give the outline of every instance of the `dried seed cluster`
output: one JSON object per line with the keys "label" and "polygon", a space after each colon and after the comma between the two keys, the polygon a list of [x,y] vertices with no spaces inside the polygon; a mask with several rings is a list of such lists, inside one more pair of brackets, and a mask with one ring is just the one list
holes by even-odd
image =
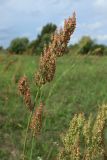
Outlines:
{"label": "dried seed cluster", "polygon": [[19,79],[18,88],[20,93],[23,97],[25,103],[30,111],[32,111],[33,107],[32,101],[31,100],[31,96],[30,89],[28,84],[28,80],[26,76],[22,77],[21,77],[20,81]]}
{"label": "dried seed cluster", "polygon": [[[63,55],[65,52],[68,42],[70,39],[70,37],[73,33],[75,29],[76,25],[76,19],[75,14],[74,12],[73,16],[68,18],[68,20],[65,20],[64,25],[64,29],[61,29],[53,34],[51,38],[51,41],[48,46],[44,46],[44,49],[42,54],[40,58],[39,67],[39,68],[36,74],[35,75],[36,84],[40,87],[44,84],[53,80],[55,74],[56,66],[56,58]],[[28,107],[30,111],[31,111],[34,112],[31,122],[30,126],[33,131],[35,135],[39,134],[42,126],[42,120],[43,106],[42,102],[40,105],[35,111],[35,112],[33,111],[33,107],[31,99],[30,89],[28,83],[27,77],[24,76],[19,80],[18,87],[19,90],[21,95],[22,95],[25,103]]]}
{"label": "dried seed cluster", "polygon": [[49,45],[50,46],[45,46],[42,54],[40,60],[39,69],[35,76],[37,86],[38,85],[42,85],[53,80],[56,68],[56,57],[62,56],[64,54],[67,47],[67,45],[70,39],[70,37],[73,33],[75,29],[76,25],[76,19],[75,12],[72,17],[71,17],[67,20],[65,20],[64,25],[64,29],[60,29],[59,31],[56,31],[54,35],[52,35],[51,41]]}
{"label": "dried seed cluster", "polygon": [[45,47],[44,50],[44,54],[41,56],[40,61],[39,72],[37,72],[35,77],[36,79],[36,81],[38,85],[45,84],[47,82],[48,82],[52,81],[55,73],[56,65],[56,56],[51,52],[51,48],[49,48]]}
{"label": "dried seed cluster", "polygon": [[87,160],[92,160],[103,159],[107,159],[107,154],[106,149],[104,143],[105,142],[104,135],[104,131],[106,123],[107,117],[107,105],[102,105],[99,109],[96,119],[94,120],[92,115],[90,115],[88,121],[83,114],[76,114],[71,121],[70,126],[68,131],[64,137],[62,137],[63,145],[63,147],[60,152],[58,156],[58,160],[82,160],[80,159]]}
{"label": "dried seed cluster", "polygon": [[70,17],[66,20],[64,22],[64,29],[61,28],[58,33],[58,30],[52,37],[52,39],[51,48],[53,52],[57,57],[62,56],[64,55],[62,54],[64,54],[68,43],[70,39],[70,37],[73,33],[76,27],[76,19],[75,12],[74,12],[72,17]]}
{"label": "dried seed cluster", "polygon": [[40,133],[42,126],[42,121],[43,107],[43,103],[40,103],[40,106],[36,108],[36,109],[33,115],[31,122],[30,127],[33,131],[34,135],[36,135],[40,134]]}

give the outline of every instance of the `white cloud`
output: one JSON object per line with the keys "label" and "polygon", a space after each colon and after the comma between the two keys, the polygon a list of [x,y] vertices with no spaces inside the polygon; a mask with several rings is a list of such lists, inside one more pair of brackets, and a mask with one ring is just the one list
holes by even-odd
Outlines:
{"label": "white cloud", "polygon": [[106,0],[95,0],[94,4],[97,6],[104,6],[106,2]]}
{"label": "white cloud", "polygon": [[[73,14],[71,13],[75,10],[77,14],[77,24],[76,31],[73,36],[71,40],[71,42],[75,41],[80,37],[84,35],[89,35],[91,36],[96,35],[94,36],[100,40],[98,41],[103,41],[105,40],[107,44],[107,42],[106,38],[107,32],[106,27],[107,29],[107,22],[105,21],[107,13],[107,0],[0,0],[0,29],[1,27],[0,34],[1,38],[0,39],[2,39],[2,43],[6,45],[7,47],[11,39],[23,35],[28,36],[31,38],[35,38],[38,33],[39,33],[41,29],[46,23],[51,22],[57,24],[58,26],[62,26],[63,24],[63,20],[69,16]],[[9,27],[10,32],[3,32],[4,29],[8,30]],[[6,35],[8,37],[5,39]]]}
{"label": "white cloud", "polygon": [[101,41],[107,41],[107,34],[103,34],[101,35],[97,35],[96,38]]}
{"label": "white cloud", "polygon": [[84,29],[87,29],[93,31],[97,29],[100,29],[103,25],[103,23],[101,22],[95,22],[91,23],[88,23],[90,24],[86,23],[78,24],[78,26]]}
{"label": "white cloud", "polygon": [[107,0],[95,0],[94,3],[94,7],[100,10],[98,11],[101,12],[102,12],[106,10],[107,8]]}

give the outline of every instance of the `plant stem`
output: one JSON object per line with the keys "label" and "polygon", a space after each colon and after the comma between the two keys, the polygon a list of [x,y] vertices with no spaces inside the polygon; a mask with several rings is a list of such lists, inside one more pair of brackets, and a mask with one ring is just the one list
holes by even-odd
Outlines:
{"label": "plant stem", "polygon": [[28,121],[27,127],[25,135],[24,145],[23,150],[23,160],[25,159],[25,153],[27,140],[27,136],[30,123],[33,112],[34,111],[32,111],[29,116]]}
{"label": "plant stem", "polygon": [[[33,151],[34,143],[34,136],[35,136],[33,132],[32,133],[31,146],[30,159],[28,160],[32,160]],[[39,101],[41,101],[42,92],[41,88],[42,89],[42,88],[43,87],[39,88],[37,95],[40,91],[40,97]],[[36,96],[35,101],[37,98]]]}
{"label": "plant stem", "polygon": [[28,160],[32,160],[33,151],[34,141],[34,134],[32,135],[31,148],[30,159]]}
{"label": "plant stem", "polygon": [[[31,111],[31,112],[28,119],[27,127],[25,135],[24,145],[23,150],[23,160],[25,160],[25,153],[27,140],[27,136],[29,128],[29,127],[33,113],[33,111]],[[40,88],[38,88],[35,99],[34,103],[34,107],[36,103],[35,101],[37,100],[38,94],[40,90]]]}

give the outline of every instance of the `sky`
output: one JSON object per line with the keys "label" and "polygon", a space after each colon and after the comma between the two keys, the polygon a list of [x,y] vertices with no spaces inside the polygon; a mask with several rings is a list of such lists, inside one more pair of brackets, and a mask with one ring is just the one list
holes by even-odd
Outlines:
{"label": "sky", "polygon": [[31,40],[36,39],[37,36],[40,32],[43,26],[51,22],[55,24],[59,27],[63,26],[64,19],[65,19],[72,15],[73,11],[77,12],[76,13],[77,20],[77,24],[75,32],[72,37],[70,43],[74,43],[78,42],[83,35],[90,36],[94,39],[99,43],[107,44],[107,0],[0,0],[0,46],[8,47],[12,39],[16,38],[17,37],[27,37]]}

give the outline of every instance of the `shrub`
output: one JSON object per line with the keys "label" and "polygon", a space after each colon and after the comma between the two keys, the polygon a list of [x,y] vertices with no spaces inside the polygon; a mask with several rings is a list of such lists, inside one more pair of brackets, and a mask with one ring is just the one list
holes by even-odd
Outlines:
{"label": "shrub", "polygon": [[104,55],[107,55],[107,46],[105,46],[104,51]]}
{"label": "shrub", "polygon": [[46,25],[42,28],[42,29],[41,33],[37,36],[37,39],[32,41],[29,46],[30,47],[28,48],[32,50],[32,54],[37,54],[35,55],[41,54],[42,51],[44,47],[44,44],[48,45],[51,40],[51,36],[53,32],[54,33],[57,27],[55,24],[50,23]]}
{"label": "shrub", "polygon": [[2,51],[3,50],[3,46],[0,46],[0,51]]}
{"label": "shrub", "polygon": [[88,54],[89,52],[90,51],[91,51],[94,44],[94,42],[89,36],[86,36],[82,37],[78,44],[79,46],[78,52],[77,53],[82,54],[85,55],[83,54]]}
{"label": "shrub", "polygon": [[54,32],[55,32],[55,31],[57,27],[55,24],[49,23],[47,24],[43,27],[41,32],[41,36],[48,33],[49,34],[50,32],[50,34]]}
{"label": "shrub", "polygon": [[27,49],[29,42],[30,41],[26,38],[17,38],[13,40],[12,40],[8,49],[9,51],[9,52],[17,54],[23,54],[23,51],[24,53]]}
{"label": "shrub", "polygon": [[94,55],[99,55],[100,56],[104,54],[104,50],[103,49],[99,47],[99,48],[94,49],[91,54]]}
{"label": "shrub", "polygon": [[105,46],[101,44],[94,44],[91,50],[91,53],[89,54],[96,55],[100,55],[98,56],[104,55]]}

